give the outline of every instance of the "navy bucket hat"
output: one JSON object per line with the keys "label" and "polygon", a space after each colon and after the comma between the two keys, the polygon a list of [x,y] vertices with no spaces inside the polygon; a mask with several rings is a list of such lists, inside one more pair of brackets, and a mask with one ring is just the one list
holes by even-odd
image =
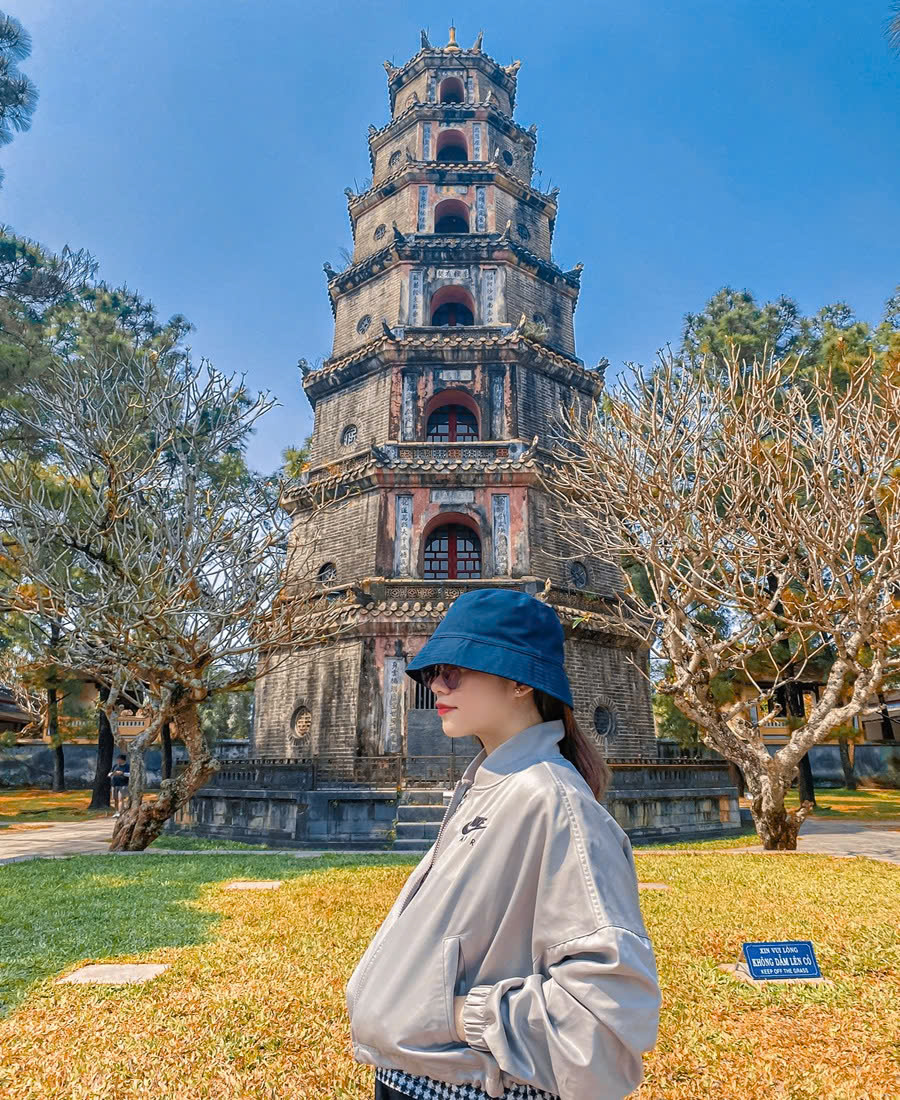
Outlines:
{"label": "navy bucket hat", "polygon": [[571,688],[564,667],[564,632],[558,616],[550,605],[522,591],[507,589],[484,588],[465,592],[454,601],[430,638],[407,666],[406,672],[416,681],[421,682],[421,670],[427,666],[444,663],[498,675],[533,687],[573,707]]}

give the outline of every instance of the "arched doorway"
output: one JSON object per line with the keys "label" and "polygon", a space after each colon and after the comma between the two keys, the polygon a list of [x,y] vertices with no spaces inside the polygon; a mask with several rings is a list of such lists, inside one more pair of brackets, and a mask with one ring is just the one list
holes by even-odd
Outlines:
{"label": "arched doorway", "polygon": [[448,403],[437,408],[429,415],[426,428],[426,441],[440,443],[473,441],[478,439],[478,427],[476,414],[462,405]]}
{"label": "arched doorway", "polygon": [[469,233],[469,209],[462,201],[452,199],[448,199],[436,204],[434,211],[434,233],[446,234]]}
{"label": "arched doorway", "polygon": [[453,522],[434,527],[425,539],[422,577],[426,579],[477,579],[481,577],[481,541],[476,531],[463,523]]}
{"label": "arched doorway", "polygon": [[448,77],[441,82],[439,92],[439,101],[443,103],[464,103],[464,91],[462,81],[456,77]]}
{"label": "arched doorway", "polygon": [[439,162],[468,162],[468,157],[467,137],[459,130],[451,129],[442,131],[438,134],[435,159]]}
{"label": "arched doorway", "polygon": [[461,287],[456,286],[442,287],[431,298],[431,326],[441,326],[474,325],[474,301],[468,291]]}

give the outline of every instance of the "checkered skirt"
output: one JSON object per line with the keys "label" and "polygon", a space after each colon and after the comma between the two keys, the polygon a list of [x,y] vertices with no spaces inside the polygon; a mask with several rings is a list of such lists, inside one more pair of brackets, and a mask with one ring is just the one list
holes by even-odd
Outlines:
{"label": "checkered skirt", "polygon": [[[452,1084],[432,1079],[426,1076],[408,1074],[401,1070],[378,1067],[375,1073],[376,1079],[405,1095],[422,1100],[493,1100],[488,1094],[474,1084]],[[555,1095],[526,1084],[514,1083],[503,1095],[504,1100],[560,1100]]]}

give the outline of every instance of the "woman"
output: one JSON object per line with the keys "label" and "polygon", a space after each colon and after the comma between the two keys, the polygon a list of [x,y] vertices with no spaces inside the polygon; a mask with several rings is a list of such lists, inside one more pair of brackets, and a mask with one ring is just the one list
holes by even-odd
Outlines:
{"label": "woman", "polygon": [[427,643],[406,667],[410,676],[432,687],[445,734],[451,737],[477,736],[483,746],[456,786],[434,845],[413,871],[346,985],[354,1058],[376,1067],[375,1098],[481,1100],[504,1097],[574,1100],[621,1100],[640,1083],[643,1073],[641,1054],[655,1046],[661,998],[654,954],[641,916],[633,855],[627,835],[600,804],[610,773],[598,750],[577,727],[564,660],[564,633],[551,606],[520,591],[484,588],[458,596]]}

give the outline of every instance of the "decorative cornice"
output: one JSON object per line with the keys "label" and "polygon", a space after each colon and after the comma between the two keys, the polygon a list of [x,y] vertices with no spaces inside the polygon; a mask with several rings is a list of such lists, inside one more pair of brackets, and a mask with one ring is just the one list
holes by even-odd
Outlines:
{"label": "decorative cornice", "polygon": [[416,173],[440,173],[442,178],[452,174],[464,178],[459,182],[470,182],[467,177],[480,177],[471,182],[496,182],[504,181],[510,185],[513,191],[518,190],[533,204],[552,208],[552,216],[556,217],[558,188],[545,193],[509,173],[504,166],[495,161],[459,162],[422,161],[413,159],[407,161],[393,173],[385,177],[377,186],[373,186],[360,193],[353,193],[349,188],[345,189],[351,219],[358,217],[361,212],[358,207],[366,208],[375,199],[383,199],[395,193],[406,175],[412,176],[409,180],[403,181],[403,186],[417,182]]}
{"label": "decorative cornice", "polygon": [[418,101],[410,105],[380,128],[370,129],[368,136],[370,150],[385,143],[380,139],[386,139],[394,129],[402,129],[401,125],[423,117],[433,116],[437,120],[448,115],[469,115],[474,116],[476,112],[486,110],[496,115],[500,123],[497,129],[514,129],[522,140],[526,140],[536,147],[537,140],[535,130],[523,127],[513,116],[503,111],[494,101],[483,100],[469,103],[444,104],[434,101]]}
{"label": "decorative cornice", "polygon": [[530,365],[560,372],[559,377],[583,391],[598,395],[604,389],[603,375],[597,371],[585,368],[582,360],[554,349],[523,333],[519,328],[475,326],[458,327],[455,332],[447,328],[405,328],[397,326],[390,337],[384,333],[341,357],[327,361],[317,370],[307,372],[303,379],[303,387],[310,401],[344,384],[349,378],[384,369],[395,363],[408,363],[410,354],[436,357],[451,352],[454,362],[467,353],[496,356],[498,362],[516,362],[525,358]]}
{"label": "decorative cornice", "polygon": [[447,252],[454,252],[453,262],[496,262],[499,253],[512,253],[518,265],[533,268],[546,282],[562,281],[575,292],[574,297],[577,301],[581,272],[581,266],[565,272],[552,261],[542,257],[500,233],[444,235],[416,233],[404,236],[402,242],[397,240],[339,273],[325,267],[333,314],[338,296],[356,288],[371,278],[399,262],[439,262],[445,258]]}
{"label": "decorative cornice", "polygon": [[521,63],[517,61],[508,66],[503,66],[479,48],[465,49],[425,45],[400,68],[386,67],[391,110],[393,110],[397,94],[410,78],[429,68],[439,67],[449,62],[464,63],[480,69],[506,91],[514,109],[517,83],[517,73]]}

